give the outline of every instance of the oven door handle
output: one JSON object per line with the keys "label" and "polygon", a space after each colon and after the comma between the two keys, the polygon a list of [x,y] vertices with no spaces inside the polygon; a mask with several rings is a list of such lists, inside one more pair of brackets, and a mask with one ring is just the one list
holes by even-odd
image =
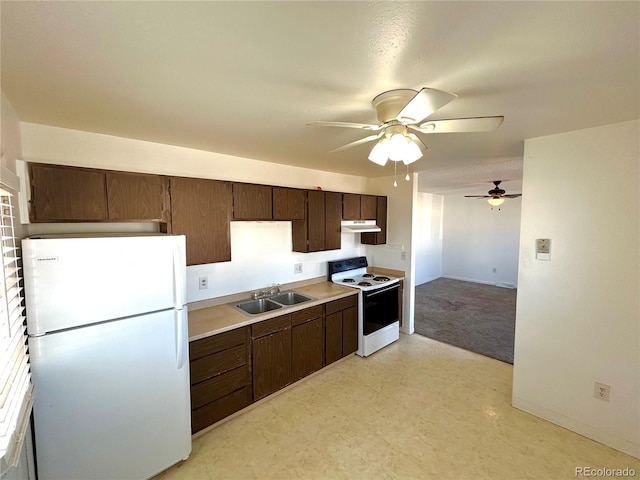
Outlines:
{"label": "oven door handle", "polygon": [[389,291],[395,289],[399,289],[399,284],[397,283],[389,287],[387,287],[383,289],[377,290],[373,292],[365,292],[365,295],[367,298],[375,296]]}

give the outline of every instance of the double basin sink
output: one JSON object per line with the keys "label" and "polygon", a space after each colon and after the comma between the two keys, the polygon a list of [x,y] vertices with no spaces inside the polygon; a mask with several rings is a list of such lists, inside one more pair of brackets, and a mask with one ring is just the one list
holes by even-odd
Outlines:
{"label": "double basin sink", "polygon": [[258,299],[238,304],[235,305],[235,308],[249,315],[256,315],[283,308],[314,300],[314,299],[305,295],[292,291],[273,295],[267,298]]}

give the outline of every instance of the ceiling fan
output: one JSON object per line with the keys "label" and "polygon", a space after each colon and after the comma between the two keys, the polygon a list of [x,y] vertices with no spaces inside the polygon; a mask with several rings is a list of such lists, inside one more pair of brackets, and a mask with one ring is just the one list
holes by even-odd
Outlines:
{"label": "ceiling fan", "polygon": [[379,132],[334,149],[330,152],[339,152],[355,146],[378,140],[367,158],[378,165],[385,165],[389,159],[394,162],[402,161],[406,166],[420,158],[427,147],[414,132],[425,134],[446,133],[477,132],[491,131],[502,124],[504,116],[494,116],[424,121],[427,117],[457,98],[455,94],[431,88],[423,88],[418,92],[411,89],[399,89],[387,91],[376,96],[371,102],[376,112],[379,124],[369,124],[342,122],[316,121],[307,124],[313,126],[346,127]]}
{"label": "ceiling fan", "polygon": [[502,181],[498,180],[493,182],[496,187],[488,191],[488,195],[465,195],[465,197],[470,198],[488,198],[488,203],[493,206],[498,206],[502,204],[506,198],[514,198],[521,197],[523,194],[509,194],[507,195],[504,189],[500,188],[500,182]]}

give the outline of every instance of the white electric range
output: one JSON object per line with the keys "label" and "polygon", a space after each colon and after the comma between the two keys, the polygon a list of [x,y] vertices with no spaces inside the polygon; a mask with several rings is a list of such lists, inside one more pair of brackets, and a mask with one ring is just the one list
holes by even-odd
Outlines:
{"label": "white electric range", "polygon": [[360,356],[365,357],[397,340],[399,336],[399,278],[371,273],[367,269],[368,265],[366,257],[356,257],[342,260],[329,262],[329,277],[332,282],[350,287],[359,289],[358,302],[358,349],[356,353]]}

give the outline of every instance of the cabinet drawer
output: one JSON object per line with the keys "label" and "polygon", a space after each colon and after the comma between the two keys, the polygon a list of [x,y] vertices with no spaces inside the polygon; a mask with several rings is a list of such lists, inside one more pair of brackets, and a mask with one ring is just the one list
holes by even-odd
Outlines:
{"label": "cabinet drawer", "polygon": [[208,380],[199,383],[191,387],[191,401],[192,409],[196,409],[206,404],[219,399],[249,384],[249,372],[247,366],[242,366],[235,369],[216,376]]}
{"label": "cabinet drawer", "polygon": [[239,346],[190,362],[191,384],[193,385],[207,379],[241,366],[246,365],[247,355],[247,350],[245,346]]}
{"label": "cabinet drawer", "polygon": [[194,341],[189,344],[189,357],[191,361],[237,346],[247,344],[247,333],[248,327],[244,327],[233,330],[202,339]]}
{"label": "cabinet drawer", "polygon": [[255,338],[263,336],[290,328],[291,324],[291,314],[282,316],[260,322],[252,325],[252,337]]}
{"label": "cabinet drawer", "polygon": [[311,307],[291,314],[291,322],[292,326],[298,325],[306,322],[313,319],[317,318],[322,317],[323,313],[323,305],[319,305],[317,306]]}
{"label": "cabinet drawer", "polygon": [[326,314],[328,315],[338,311],[344,310],[348,308],[357,306],[357,301],[358,295],[351,295],[351,296],[340,299],[330,302],[326,304]]}
{"label": "cabinet drawer", "polygon": [[251,389],[248,387],[244,387],[239,390],[217,400],[192,411],[192,433],[195,433],[238,411],[247,406],[251,403]]}

